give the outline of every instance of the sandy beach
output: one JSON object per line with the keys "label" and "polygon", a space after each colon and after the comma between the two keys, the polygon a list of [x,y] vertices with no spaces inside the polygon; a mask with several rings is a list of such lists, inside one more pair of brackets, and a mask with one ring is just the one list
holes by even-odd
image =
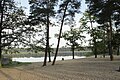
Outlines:
{"label": "sandy beach", "polygon": [[98,58],[96,59],[92,57],[89,58],[79,59],[71,60],[59,61],[58,60],[54,66],[52,66],[51,63],[47,63],[47,66],[43,67],[42,68],[42,63],[34,63],[22,66],[11,68],[1,68],[0,71],[0,80],[120,80],[120,72],[118,71],[120,64],[120,57],[116,57],[113,59],[115,59],[114,61],[110,61],[109,58]]}

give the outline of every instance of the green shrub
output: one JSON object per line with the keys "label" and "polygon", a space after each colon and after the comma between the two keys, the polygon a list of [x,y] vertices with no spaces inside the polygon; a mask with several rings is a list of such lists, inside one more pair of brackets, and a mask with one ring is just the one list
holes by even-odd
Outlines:
{"label": "green shrub", "polygon": [[86,52],[84,56],[88,57],[94,55],[93,52],[87,52],[87,54]]}

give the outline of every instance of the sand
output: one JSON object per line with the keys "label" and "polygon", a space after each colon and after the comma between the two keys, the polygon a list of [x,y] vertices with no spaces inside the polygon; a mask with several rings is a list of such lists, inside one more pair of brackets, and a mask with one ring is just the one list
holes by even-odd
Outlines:
{"label": "sand", "polygon": [[11,68],[4,68],[0,69],[0,80],[120,80],[120,72],[118,71],[120,64],[120,57],[115,57],[115,59],[114,61],[110,61],[109,58],[98,58],[96,59],[92,57],[88,58],[82,59],[69,60],[59,61],[58,60],[54,66],[52,66],[51,63],[47,63],[47,66],[43,67],[42,68],[42,63],[34,63],[27,65]]}

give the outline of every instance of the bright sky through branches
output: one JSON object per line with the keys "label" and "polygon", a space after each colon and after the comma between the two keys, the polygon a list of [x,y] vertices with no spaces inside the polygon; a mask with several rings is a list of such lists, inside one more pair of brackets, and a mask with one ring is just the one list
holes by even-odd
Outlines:
{"label": "bright sky through branches", "polygon": [[[54,44],[53,45],[52,47],[56,47],[57,43],[57,38],[54,38],[54,36],[57,32],[58,35],[59,31],[59,27],[50,27],[50,38],[51,36],[50,40],[50,44]],[[29,5],[28,0],[15,0],[18,4],[18,6],[21,6],[26,7],[25,12],[28,16],[29,14],[29,9],[30,9]],[[85,4],[85,0],[82,0],[81,5],[81,9],[79,10],[83,13],[87,8],[87,6]],[[80,19],[82,16],[82,14],[77,14],[75,18],[77,24],[76,27],[77,27],[81,26],[78,24]],[[63,39],[61,39],[60,46],[61,47],[66,45],[66,41]],[[64,26],[63,32],[67,30],[69,30],[70,27],[68,26]],[[84,45],[88,44],[87,42],[86,44],[82,44]]]}

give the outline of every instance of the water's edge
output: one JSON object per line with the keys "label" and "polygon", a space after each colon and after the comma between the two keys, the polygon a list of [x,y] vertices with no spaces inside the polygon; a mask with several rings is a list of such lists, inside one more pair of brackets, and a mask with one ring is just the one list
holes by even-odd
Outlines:
{"label": "water's edge", "polygon": [[[18,58],[12,58],[12,61],[21,62],[43,62],[44,61],[44,57],[28,57],[30,58],[26,57],[22,57]],[[72,59],[72,56],[57,56],[56,60],[59,61],[57,60],[62,60],[63,57],[65,61],[66,60]],[[75,59],[86,58],[85,56],[75,56]],[[51,59],[52,61],[54,58],[54,56],[52,56]],[[48,58],[47,56],[47,60],[48,62]]]}

